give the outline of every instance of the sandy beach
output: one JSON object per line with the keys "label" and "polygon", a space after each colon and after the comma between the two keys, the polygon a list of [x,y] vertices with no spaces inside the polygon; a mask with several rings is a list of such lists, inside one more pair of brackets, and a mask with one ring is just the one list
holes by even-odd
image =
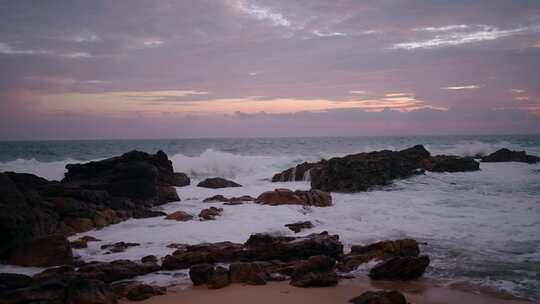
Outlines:
{"label": "sandy beach", "polygon": [[[238,284],[234,284],[222,289],[214,290],[209,290],[204,286],[183,289],[173,287],[169,289],[166,295],[154,297],[138,303],[156,304],[197,303],[201,304],[210,303],[234,303],[241,304],[248,303],[267,304],[310,303],[315,304],[344,303],[368,290],[395,289],[402,292],[410,303],[425,304],[467,303],[486,304],[493,304],[530,303],[507,295],[484,290],[480,291],[471,287],[452,288],[435,286],[426,280],[422,281],[404,283],[384,282],[376,282],[360,279],[353,279],[349,280],[342,280],[337,287],[313,288],[297,288],[290,285],[286,282],[272,282],[262,286],[253,286]],[[127,300],[120,303],[132,303]]]}

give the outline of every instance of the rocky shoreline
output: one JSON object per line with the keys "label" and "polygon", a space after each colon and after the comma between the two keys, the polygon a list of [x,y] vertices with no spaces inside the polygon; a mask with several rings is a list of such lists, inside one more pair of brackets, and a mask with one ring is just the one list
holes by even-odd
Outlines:
{"label": "rocky shoreline", "polygon": [[[175,172],[166,154],[160,151],[155,154],[133,151],[103,161],[67,165],[65,177],[61,182],[48,181],[35,175],[10,172],[0,173],[0,179],[2,212],[0,216],[0,258],[3,263],[27,266],[54,267],[32,277],[18,274],[0,274],[0,303],[116,303],[118,299],[141,300],[166,292],[162,288],[124,280],[162,270],[188,269],[193,285],[207,285],[210,289],[222,288],[232,283],[260,285],[273,281],[289,280],[292,286],[301,287],[333,286],[359,266],[372,261],[380,261],[370,270],[369,277],[373,280],[413,280],[422,276],[430,264],[429,257],[421,255],[421,244],[410,239],[384,241],[365,246],[353,246],[347,254],[338,236],[326,232],[297,237],[288,237],[254,233],[245,243],[218,242],[193,245],[175,244],[176,251],[164,257],[146,256],[139,261],[119,260],[108,262],[85,262],[74,258],[72,248],[82,248],[96,239],[85,237],[70,243],[66,237],[120,222],[130,218],[161,217],[177,220],[218,220],[224,209],[213,207],[202,210],[198,216],[187,214],[166,214],[152,209],[156,206],[180,200],[175,187],[188,185],[191,181],[186,174]],[[218,201],[230,206],[247,203],[274,205],[287,204],[327,208],[332,206],[331,192],[351,192],[364,191],[428,171],[437,172],[463,172],[480,170],[480,162],[472,158],[443,155],[433,156],[421,145],[400,151],[381,151],[355,154],[314,163],[303,163],[273,176],[272,182],[310,179],[312,189],[308,191],[281,189],[265,192],[256,197],[245,196],[228,198],[218,195],[204,200],[210,202]],[[525,153],[502,149],[483,158],[482,162],[508,161],[537,162],[540,158]],[[197,186],[215,189],[227,187],[242,187],[238,183],[220,178],[209,178]],[[118,252],[139,244],[121,242],[102,246],[103,251]],[[290,223],[293,232],[312,227],[312,222]],[[386,297],[383,293],[367,295],[368,302],[357,300],[353,303],[371,303],[370,297]]]}

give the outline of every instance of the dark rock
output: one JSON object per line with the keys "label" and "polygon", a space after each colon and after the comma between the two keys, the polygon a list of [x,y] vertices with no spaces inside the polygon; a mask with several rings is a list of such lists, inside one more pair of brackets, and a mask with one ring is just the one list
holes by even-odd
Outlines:
{"label": "dark rock", "polygon": [[372,260],[386,260],[395,257],[417,257],[420,252],[418,242],[412,239],[401,239],[403,240],[387,241],[383,241],[364,246],[355,245],[351,247],[351,252],[342,258],[338,266],[341,271],[352,271],[360,265]]}
{"label": "dark rock", "polygon": [[232,187],[241,187],[241,185],[229,180],[222,178],[217,177],[215,178],[208,178],[201,182],[197,185],[199,187],[210,188],[214,189]]}
{"label": "dark rock", "polygon": [[465,158],[456,156],[438,155],[426,159],[423,163],[423,168],[429,171],[436,172],[460,172],[475,171],[480,170],[480,164],[472,158]]}
{"label": "dark rock", "polygon": [[78,279],[71,282],[67,288],[65,304],[113,304],[117,303],[116,295],[112,291],[109,286],[101,281],[95,280],[86,280]]}
{"label": "dark rock", "polygon": [[246,283],[250,285],[265,285],[267,280],[267,274],[264,268],[261,263],[253,263],[237,262],[231,264],[229,268],[230,280],[234,283]]}
{"label": "dark rock", "polygon": [[223,267],[219,266],[214,269],[214,270],[207,283],[207,285],[209,289],[219,289],[228,286],[231,282],[230,283],[229,273],[227,269]]}
{"label": "dark rock", "polygon": [[222,195],[217,195],[210,197],[203,200],[203,202],[221,202],[229,204],[227,205],[236,204],[240,204],[244,202],[253,201],[256,199],[252,197],[247,195],[246,195],[239,197],[235,197],[227,198]]}
{"label": "dark rock", "polygon": [[28,287],[32,282],[32,277],[26,276],[26,275],[10,273],[0,273],[0,290],[10,290]]}
{"label": "dark rock", "polygon": [[135,283],[127,287],[126,290],[127,292],[125,296],[128,300],[133,301],[140,301],[148,299],[154,296],[163,295],[166,293],[166,288],[139,283]]}
{"label": "dark rock", "polygon": [[58,280],[67,282],[72,280],[76,278],[77,274],[73,266],[66,265],[58,267],[50,268],[45,270],[40,273],[34,275],[33,278],[44,281],[47,280]]}
{"label": "dark rock", "polygon": [[408,280],[415,279],[423,275],[430,262],[429,257],[425,256],[421,256],[419,257],[396,257],[380,263],[370,270],[369,275],[371,279],[378,280]]}
{"label": "dark rock", "polygon": [[332,205],[332,199],[329,193],[317,190],[302,191],[298,190],[294,192],[288,189],[276,189],[273,191],[268,191],[263,193],[256,199],[256,203],[271,205],[307,205],[323,207]]}
{"label": "dark rock", "polygon": [[392,291],[382,290],[384,291],[369,291],[365,292],[361,295],[350,300],[349,303],[358,304],[407,304],[406,298],[399,292],[394,290]]}
{"label": "dark rock", "polygon": [[309,272],[293,277],[290,284],[296,287],[300,287],[304,288],[309,287],[317,287],[334,286],[338,284],[338,278],[337,274],[333,271],[312,271],[314,272]]}
{"label": "dark rock", "polygon": [[154,255],[149,255],[142,258],[141,257],[141,262],[144,263],[157,264],[158,260],[156,256]]}
{"label": "dark rock", "polygon": [[216,215],[217,216],[220,216],[223,211],[223,209],[222,208],[210,207],[211,208],[204,209],[199,213],[199,217],[203,220],[215,220]]}
{"label": "dark rock", "polygon": [[185,212],[181,211],[176,211],[166,216],[165,219],[170,220],[183,221],[187,221],[193,219],[193,216]]}
{"label": "dark rock", "polygon": [[489,155],[481,158],[482,162],[522,162],[532,164],[540,162],[540,157],[532,155],[528,155],[525,151],[514,151],[504,148]]}
{"label": "dark rock", "polygon": [[72,248],[74,249],[78,249],[87,248],[88,246],[88,242],[92,242],[101,241],[91,236],[84,236],[74,241],[70,242]]}
{"label": "dark rock", "polygon": [[77,272],[78,275],[83,278],[100,280],[108,283],[120,280],[129,279],[141,275],[147,274],[158,270],[161,268],[156,264],[143,263],[142,264],[127,260],[117,260],[110,262],[91,262],[80,267]]}
{"label": "dark rock", "polygon": [[181,173],[175,172],[173,178],[173,184],[171,185],[178,187],[182,187],[190,185],[190,179],[185,173]]}
{"label": "dark rock", "polygon": [[212,276],[214,271],[214,267],[212,264],[204,263],[202,264],[196,264],[190,267],[189,274],[190,278],[195,286],[208,283],[208,282]]}
{"label": "dark rock", "polygon": [[7,264],[12,264],[24,266],[54,266],[67,264],[71,264],[73,260],[72,248],[66,237],[59,235],[53,235],[47,237],[39,238],[22,242],[18,244],[7,260]]}
{"label": "dark rock", "polygon": [[140,246],[140,244],[138,243],[132,243],[120,242],[116,242],[118,243],[111,244],[107,244],[103,245],[99,248],[104,249],[109,249],[108,252],[109,253],[117,253],[125,251],[127,248],[131,247]]}
{"label": "dark rock", "polygon": [[253,260],[280,260],[284,261],[307,258],[316,255],[324,255],[335,258],[340,257],[343,253],[343,245],[339,240],[339,236],[335,235],[329,235],[326,231],[319,234],[313,234],[303,237],[291,237],[273,236],[266,234],[259,234],[251,235],[245,244],[244,255],[246,259]]}
{"label": "dark rock", "polygon": [[305,162],[292,168],[290,168],[280,173],[275,174],[272,178],[272,182],[277,182],[300,181],[310,180],[310,170],[318,166],[318,163],[311,163]]}
{"label": "dark rock", "polygon": [[157,217],[166,216],[167,214],[161,211],[150,210],[146,209],[136,209],[138,210],[134,210],[132,214],[132,217],[138,219],[144,218],[148,218]]}
{"label": "dark rock", "polygon": [[297,233],[304,229],[309,229],[313,228],[313,224],[309,221],[305,221],[301,222],[297,222],[289,224],[287,224],[284,226]]}

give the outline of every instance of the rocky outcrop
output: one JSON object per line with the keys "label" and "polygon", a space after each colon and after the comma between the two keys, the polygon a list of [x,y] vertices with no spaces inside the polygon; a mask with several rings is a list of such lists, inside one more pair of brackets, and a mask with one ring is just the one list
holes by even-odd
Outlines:
{"label": "rocky outcrop", "polygon": [[116,242],[118,243],[110,244],[106,244],[99,247],[103,250],[107,249],[108,250],[106,254],[123,252],[130,247],[140,246],[140,244],[138,243],[120,242]]}
{"label": "rocky outcrop", "polygon": [[370,278],[376,280],[409,280],[418,278],[423,275],[431,260],[427,256],[413,257],[407,256],[409,257],[395,257],[380,263],[370,270],[369,275]]}
{"label": "rocky outcrop", "polygon": [[390,291],[386,290],[379,291],[369,291],[365,292],[359,296],[349,300],[349,303],[358,304],[407,304],[407,301],[404,295],[399,292],[394,290]]}
{"label": "rocky outcrop", "polygon": [[88,246],[88,242],[95,242],[100,241],[100,240],[91,236],[83,236],[78,239],[74,241],[70,242],[72,248],[74,249],[78,249],[87,248]]}
{"label": "rocky outcrop", "polygon": [[302,230],[306,229],[310,229],[313,228],[313,224],[309,221],[303,221],[301,222],[297,222],[289,224],[284,225],[291,230],[296,233],[298,233]]}
{"label": "rocky outcrop", "polygon": [[433,172],[459,172],[476,171],[480,169],[480,164],[472,158],[454,156],[442,155],[438,155],[429,158],[425,160],[422,164],[422,166],[425,170]]}
{"label": "rocky outcrop", "polygon": [[67,264],[71,264],[73,260],[72,248],[65,236],[57,235],[50,236],[20,242],[7,260],[7,264],[12,264],[24,266],[54,266]]}
{"label": "rocky outcrop", "polygon": [[476,161],[457,157],[443,156],[432,157],[429,153],[421,144],[401,151],[393,151],[385,150],[373,152],[356,154],[333,158],[327,161],[322,161],[311,170],[311,188],[326,191],[349,192],[365,191],[375,186],[382,186],[390,184],[394,179],[409,177],[420,173],[424,170],[434,170],[438,172],[448,172],[477,170]]}
{"label": "rocky outcrop", "polygon": [[160,269],[159,265],[152,263],[138,263],[127,260],[116,260],[111,262],[92,262],[81,266],[77,271],[76,275],[82,278],[99,280],[108,283],[131,278],[157,271]]}
{"label": "rocky outcrop", "polygon": [[173,181],[172,185],[176,187],[182,187],[190,185],[191,179],[184,173],[175,172],[173,175]]}
{"label": "rocky outcrop", "polygon": [[298,190],[294,192],[288,189],[276,189],[273,191],[269,191],[265,192],[258,196],[255,202],[260,204],[273,205],[305,205],[321,207],[326,207],[332,205],[332,198],[330,194],[326,192],[318,190],[312,190],[304,191]]}
{"label": "rocky outcrop", "polygon": [[251,285],[265,285],[268,279],[266,271],[262,263],[258,262],[237,262],[231,264],[229,268],[231,282],[236,283],[245,283]]}
{"label": "rocky outcrop", "polygon": [[418,242],[412,239],[401,239],[403,240],[383,241],[364,246],[355,245],[351,247],[351,253],[344,255],[337,267],[342,271],[347,272],[354,270],[360,265],[373,260],[379,260],[384,261],[396,257],[416,257],[420,255],[420,250]]}
{"label": "rocky outcrop", "polygon": [[210,279],[214,271],[214,266],[211,264],[207,263],[203,263],[201,264],[196,264],[190,267],[189,271],[189,275],[192,282],[195,286],[206,284]]}
{"label": "rocky outcrop", "polygon": [[199,217],[204,221],[211,220],[215,220],[216,217],[222,215],[220,214],[224,211],[223,210],[222,208],[210,207],[211,208],[204,209],[199,213]]}
{"label": "rocky outcrop", "polygon": [[215,189],[231,187],[241,187],[243,186],[233,181],[228,180],[223,178],[215,177],[217,178],[208,178],[203,181],[202,181],[196,186],[201,187]]}
{"label": "rocky outcrop", "polygon": [[274,236],[266,234],[259,234],[251,235],[249,239],[243,244],[224,242],[186,246],[186,248],[175,251],[172,255],[167,255],[162,262],[162,268],[167,270],[178,269],[185,269],[197,264],[208,263],[225,263],[242,261],[246,262],[251,261],[270,261],[275,260],[288,261],[305,259],[315,255],[325,255],[333,258],[337,258],[343,254],[343,247],[337,235],[329,235],[326,231],[319,234],[313,234],[303,237],[292,237]]}
{"label": "rocky outcrop", "polygon": [[155,296],[164,295],[166,292],[166,288],[162,287],[156,286],[135,282],[122,282],[124,283],[115,284],[112,288],[118,299],[124,298],[133,301],[142,301],[150,298]]}
{"label": "rocky outcrop", "polygon": [[540,157],[532,155],[528,155],[525,151],[514,151],[504,148],[489,155],[481,158],[482,162],[522,162],[530,164],[534,164],[540,161]]}
{"label": "rocky outcrop", "polygon": [[160,151],[154,155],[136,151],[132,151],[121,156],[95,162],[67,165],[68,172],[62,182],[49,181],[31,174],[7,172],[0,173],[0,204],[2,208],[0,215],[0,259],[10,259],[20,243],[30,240],[57,234],[67,236],[116,223],[131,217],[144,217],[157,215],[155,211],[149,209],[156,205],[179,200],[174,187],[172,165],[166,154]]}
{"label": "rocky outcrop", "polygon": [[280,173],[275,174],[272,178],[272,182],[278,182],[299,181],[305,181],[310,180],[310,170],[314,168],[319,166],[319,163],[311,163],[305,162],[292,168],[287,169]]}
{"label": "rocky outcrop", "polygon": [[295,267],[290,284],[296,287],[314,287],[333,286],[338,283],[338,277],[334,270],[335,260],[325,255],[310,256],[307,260],[301,262]]}
{"label": "rocky outcrop", "polygon": [[193,216],[183,211],[177,211],[170,214],[165,217],[166,220],[187,221],[193,219]]}

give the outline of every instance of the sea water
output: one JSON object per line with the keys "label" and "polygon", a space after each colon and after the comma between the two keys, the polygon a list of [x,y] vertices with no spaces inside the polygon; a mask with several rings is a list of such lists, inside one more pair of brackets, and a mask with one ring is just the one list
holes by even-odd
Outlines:
{"label": "sea water", "polygon": [[[206,139],[68,141],[0,142],[0,171],[28,172],[53,180],[61,180],[67,163],[103,159],[135,149],[149,152],[164,151],[168,154],[176,171],[187,173],[192,179],[192,185],[176,189],[182,200],[159,207],[167,213],[182,210],[195,215],[204,208],[215,205],[224,208],[223,214],[214,221],[171,222],[162,218],[134,219],[71,237],[75,239],[83,235],[91,235],[102,240],[74,252],[85,260],[111,261],[117,259],[138,259],[151,253],[161,258],[175,250],[165,247],[174,242],[191,244],[222,241],[244,242],[253,233],[266,232],[284,235],[295,235],[283,225],[297,221],[312,221],[315,227],[297,234],[302,235],[324,231],[339,235],[347,250],[354,244],[367,244],[380,240],[404,238],[413,238],[425,243],[421,250],[432,259],[425,276],[443,282],[462,281],[492,288],[540,301],[540,164],[531,165],[520,163],[481,163],[481,171],[462,173],[431,173],[397,181],[389,186],[354,194],[333,193],[334,206],[326,208],[290,206],[268,206],[253,204],[223,206],[219,203],[201,203],[204,198],[218,194],[227,196],[256,195],[275,188],[309,189],[309,182],[270,183],[272,175],[303,161],[314,161],[335,156],[384,149],[397,150],[421,143],[433,154],[451,154],[465,156],[490,153],[504,147],[540,156],[540,136],[446,136],[442,137],[369,137]],[[214,176],[226,177],[240,183],[244,187],[212,190],[196,187],[197,181]],[[187,279],[185,271],[163,272],[143,279],[157,283],[185,283]],[[121,253],[106,254],[99,246],[120,241],[142,243]],[[0,271],[33,273],[40,270],[3,265]]]}

